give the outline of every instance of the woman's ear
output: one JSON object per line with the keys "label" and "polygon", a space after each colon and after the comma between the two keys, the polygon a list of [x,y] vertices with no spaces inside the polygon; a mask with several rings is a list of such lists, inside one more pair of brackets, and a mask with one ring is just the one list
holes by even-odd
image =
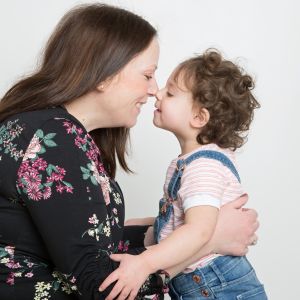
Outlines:
{"label": "woman's ear", "polygon": [[101,82],[96,86],[96,90],[99,92],[104,92],[110,85],[118,80],[119,76],[119,74],[118,74],[111,77],[110,77],[105,80]]}
{"label": "woman's ear", "polygon": [[193,115],[192,119],[191,120],[191,126],[195,128],[199,128],[199,129],[204,127],[208,122],[210,118],[210,114],[208,110],[205,108],[198,108]]}
{"label": "woman's ear", "polygon": [[96,88],[98,92],[103,92],[104,90],[104,85],[105,87],[104,83],[101,83],[97,85]]}

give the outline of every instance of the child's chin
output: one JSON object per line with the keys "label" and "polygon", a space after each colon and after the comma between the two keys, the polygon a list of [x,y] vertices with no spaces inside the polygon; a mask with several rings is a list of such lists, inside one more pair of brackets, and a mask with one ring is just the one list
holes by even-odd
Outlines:
{"label": "child's chin", "polygon": [[160,125],[155,122],[155,120],[153,120],[153,124],[155,127],[163,129]]}

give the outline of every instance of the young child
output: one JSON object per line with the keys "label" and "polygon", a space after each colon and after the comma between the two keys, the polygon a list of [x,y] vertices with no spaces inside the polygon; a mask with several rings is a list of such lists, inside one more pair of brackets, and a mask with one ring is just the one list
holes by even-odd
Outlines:
{"label": "young child", "polygon": [[169,281],[170,295],[172,299],[219,299],[226,300],[241,299],[262,300],[267,299],[263,286],[258,280],[252,266],[245,257],[222,256],[215,253],[199,258],[196,254],[212,236],[218,216],[219,207],[239,197],[244,194],[235,165],[234,151],[243,145],[248,130],[253,117],[254,109],[260,106],[252,94],[253,82],[250,76],[246,74],[235,64],[225,59],[215,50],[207,50],[204,54],[185,61],[175,69],[168,80],[166,87],[158,92],[153,121],[155,126],[172,132],[178,139],[182,153],[172,161],[167,171],[163,197],[160,201],[160,209],[154,225],[154,236],[157,243],[138,256],[122,255],[111,255],[114,260],[120,261],[120,267],[107,278],[100,288],[103,289],[113,282],[118,280],[111,294],[107,299],[112,299],[119,294],[119,299],[133,299],[138,289],[149,274],[160,269],[167,269],[172,266],[180,266],[182,272]]}

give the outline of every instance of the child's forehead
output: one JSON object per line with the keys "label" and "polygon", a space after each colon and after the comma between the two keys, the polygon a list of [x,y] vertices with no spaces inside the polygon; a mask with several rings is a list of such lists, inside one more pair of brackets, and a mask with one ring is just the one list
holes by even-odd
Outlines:
{"label": "child's forehead", "polygon": [[167,81],[167,85],[170,87],[177,88],[183,91],[185,91],[189,90],[187,86],[187,81],[186,70],[185,70],[182,68],[179,69],[178,66],[171,74],[168,79]]}

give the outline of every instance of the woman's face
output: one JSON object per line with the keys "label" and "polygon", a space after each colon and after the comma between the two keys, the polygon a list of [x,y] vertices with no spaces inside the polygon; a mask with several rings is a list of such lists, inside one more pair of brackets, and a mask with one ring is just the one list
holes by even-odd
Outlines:
{"label": "woman's face", "polygon": [[142,105],[146,103],[149,96],[155,95],[158,89],[155,77],[155,72],[157,68],[159,56],[159,47],[157,38],[154,38],[148,47],[134,58],[103,88],[102,101],[101,106],[110,117],[111,122],[110,127],[124,127],[129,128],[135,125],[142,106]]}

